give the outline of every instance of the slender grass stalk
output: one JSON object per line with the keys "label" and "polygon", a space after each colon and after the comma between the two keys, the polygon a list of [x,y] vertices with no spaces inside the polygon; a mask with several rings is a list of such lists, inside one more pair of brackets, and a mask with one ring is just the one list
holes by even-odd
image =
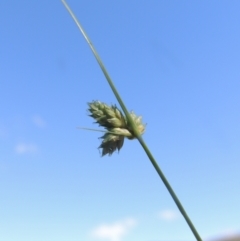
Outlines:
{"label": "slender grass stalk", "polygon": [[65,0],[61,0],[64,5],[73,19],[87,42],[93,53],[98,63],[110,86],[120,105],[122,109],[125,114],[127,119],[131,126],[135,136],[138,140],[145,151],[155,169],[172,197],[179,210],[183,216],[188,225],[195,237],[197,241],[202,241],[202,240],[196,229],[187,214],[178,198],[161,170],[153,156],[144,141],[134,123],[128,111],[112,81],[99,56],[92,43],[81,25],[68,5]]}

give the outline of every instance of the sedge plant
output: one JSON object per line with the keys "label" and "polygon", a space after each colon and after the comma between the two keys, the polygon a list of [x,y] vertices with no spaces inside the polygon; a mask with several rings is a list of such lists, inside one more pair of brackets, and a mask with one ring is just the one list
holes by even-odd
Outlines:
{"label": "sedge plant", "polygon": [[[136,115],[132,112],[128,112],[127,108],[121,98],[99,56],[90,39],[87,35],[85,31],[76,17],[68,5],[65,0],[61,0],[67,10],[73,19],[83,36],[87,42],[95,57],[101,69],[117,100],[123,111],[123,113],[115,106],[109,106],[106,104],[99,101],[95,101],[88,103],[90,116],[96,120],[96,123],[105,128],[104,132],[105,134],[101,137],[103,140],[99,148],[102,148],[102,156],[107,155],[105,154],[111,155],[114,151],[118,150],[118,151],[122,148],[125,137],[129,139],[137,139],[143,148],[159,176],[167,189],[191,230],[197,241],[202,241],[202,240],[192,222],[168,181],[158,165],[152,154],[143,140],[142,135],[145,129],[145,125],[141,121],[141,117]],[[80,128],[82,129],[93,130],[86,128]]]}

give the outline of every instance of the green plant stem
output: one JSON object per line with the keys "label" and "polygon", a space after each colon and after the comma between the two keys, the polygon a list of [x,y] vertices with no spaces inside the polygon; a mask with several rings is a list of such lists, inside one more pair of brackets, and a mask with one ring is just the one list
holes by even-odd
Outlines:
{"label": "green plant stem", "polygon": [[202,241],[202,240],[196,229],[191,221],[182,205],[177,196],[173,190],[171,186],[155,160],[147,146],[141,136],[137,138],[139,139],[138,140],[142,146],[150,160],[155,169],[162,180],[164,184],[169,192],[178,208],[181,213],[192,231],[194,235],[198,241]]}
{"label": "green plant stem", "polygon": [[126,107],[121,98],[112,81],[100,58],[92,43],[90,39],[87,35],[80,23],[66,2],[67,1],[62,0],[62,2],[75,22],[83,36],[87,42],[93,53],[108,82],[111,88],[121,107],[125,114],[128,121],[131,125],[133,128],[134,135],[137,137],[140,136],[140,135]]}
{"label": "green plant stem", "polygon": [[96,59],[106,78],[113,92],[116,97],[130,124],[134,132],[134,134],[142,146],[159,176],[162,180],[167,189],[172,197],[179,210],[183,216],[195,237],[197,241],[202,241],[202,240],[196,229],[188,216],[181,203],[177,197],[169,183],[158,165],[147,146],[143,140],[136,127],[120,96],[113,83],[102,62],[99,56],[89,38],[70,8],[64,0],[61,0],[73,19],[89,45]]}

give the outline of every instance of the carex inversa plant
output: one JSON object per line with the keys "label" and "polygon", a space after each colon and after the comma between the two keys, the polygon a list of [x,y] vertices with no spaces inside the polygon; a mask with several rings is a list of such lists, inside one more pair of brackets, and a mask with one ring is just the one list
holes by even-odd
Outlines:
{"label": "carex inversa plant", "polygon": [[[78,27],[83,36],[87,42],[93,53],[98,63],[121,107],[125,115],[125,117],[116,106],[110,106],[110,107],[103,103],[95,101],[89,104],[89,108],[90,116],[94,118],[98,124],[106,129],[104,136],[102,137],[103,141],[99,148],[103,148],[102,155],[108,154],[111,155],[116,149],[120,150],[123,144],[123,138],[126,137],[130,139],[136,138],[140,143],[145,151],[151,162],[173,199],[179,210],[183,216],[195,237],[197,241],[202,241],[202,240],[196,229],[187,214],[178,198],[167,180],[141,136],[144,131],[145,127],[141,122],[139,117],[134,114],[129,113],[122,100],[110,77],[101,60],[98,54],[86,33],[68,5],[65,0],[62,0],[62,2],[68,11]],[[126,132],[121,134],[121,130]],[[117,115],[120,118],[116,118]]]}

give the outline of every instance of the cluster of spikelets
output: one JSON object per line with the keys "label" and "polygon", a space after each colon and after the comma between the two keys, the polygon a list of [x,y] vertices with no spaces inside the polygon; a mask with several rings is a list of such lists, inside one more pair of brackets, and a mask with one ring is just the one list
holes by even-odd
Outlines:
{"label": "cluster of spikelets", "polygon": [[[118,151],[122,148],[124,141],[125,137],[131,140],[135,138],[134,132],[131,126],[128,122],[127,119],[119,109],[115,105],[109,106],[107,104],[97,101],[92,101],[94,102],[88,103],[89,107],[88,111],[92,114],[88,115],[95,119],[96,123],[105,128],[106,132],[101,138],[103,140],[99,148],[102,148],[102,156],[107,154],[111,155],[114,151],[118,150]],[[140,136],[144,133],[145,127],[141,120],[143,118],[140,116],[136,116],[133,112],[129,112],[130,115],[136,127]]]}

